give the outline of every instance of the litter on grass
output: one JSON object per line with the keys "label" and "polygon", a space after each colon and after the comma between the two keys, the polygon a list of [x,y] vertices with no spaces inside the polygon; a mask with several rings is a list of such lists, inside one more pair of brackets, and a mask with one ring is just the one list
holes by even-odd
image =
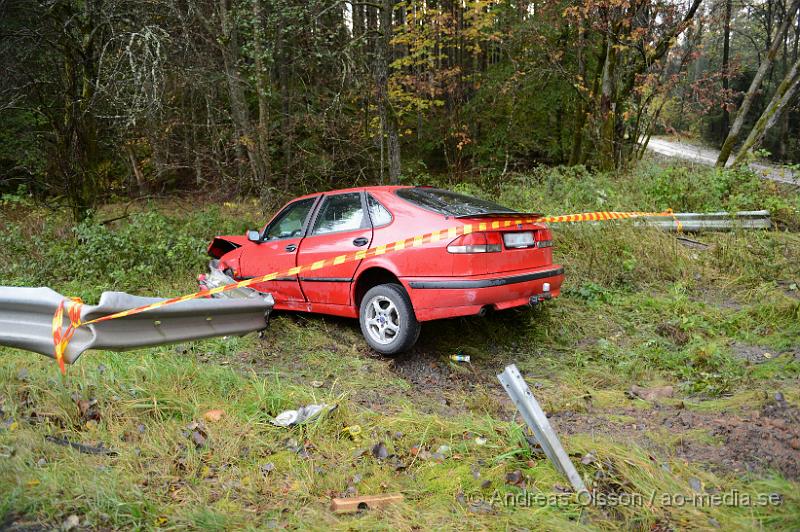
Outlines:
{"label": "litter on grass", "polygon": [[329,412],[336,408],[336,405],[331,406],[324,403],[313,404],[302,407],[296,410],[289,410],[279,413],[270,423],[280,427],[289,427],[305,423],[318,417],[325,412]]}
{"label": "litter on grass", "polygon": [[463,354],[463,352],[459,352],[450,356],[450,360],[454,362],[465,362],[470,363],[471,359],[470,355]]}

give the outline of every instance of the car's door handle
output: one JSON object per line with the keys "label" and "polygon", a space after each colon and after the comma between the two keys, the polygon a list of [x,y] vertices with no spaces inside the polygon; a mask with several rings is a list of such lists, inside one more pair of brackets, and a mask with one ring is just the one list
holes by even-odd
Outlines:
{"label": "car's door handle", "polygon": [[353,240],[353,245],[360,247],[365,245],[368,243],[368,239],[364,237],[359,237]]}
{"label": "car's door handle", "polygon": [[296,251],[297,247],[297,245],[295,244],[289,244],[285,247],[285,251],[290,252],[292,252]]}

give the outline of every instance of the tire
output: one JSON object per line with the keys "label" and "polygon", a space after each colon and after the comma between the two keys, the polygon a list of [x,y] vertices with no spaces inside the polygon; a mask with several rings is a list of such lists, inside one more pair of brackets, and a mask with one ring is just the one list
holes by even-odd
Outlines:
{"label": "tire", "polygon": [[417,320],[410,300],[407,293],[401,285],[392,283],[379,285],[372,288],[366,293],[362,299],[360,307],[359,318],[362,333],[368,344],[376,351],[384,355],[395,355],[408,350],[415,344],[419,336],[421,327]]}

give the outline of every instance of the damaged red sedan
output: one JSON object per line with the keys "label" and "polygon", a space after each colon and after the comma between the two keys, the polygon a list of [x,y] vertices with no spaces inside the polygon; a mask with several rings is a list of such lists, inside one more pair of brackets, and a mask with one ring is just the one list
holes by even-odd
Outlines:
{"label": "damaged red sedan", "polygon": [[[552,262],[552,234],[544,224],[524,223],[501,229],[472,232],[448,239],[316,270],[313,276],[299,275],[256,284],[252,288],[272,294],[277,310],[313,312],[359,319],[364,338],[375,351],[391,355],[407,350],[418,340],[420,322],[469,315],[483,315],[488,311],[538,303],[559,295],[564,269]],[[442,189],[405,186],[376,186],[332,191],[299,197],[283,207],[263,229],[250,231],[244,236],[216,236],[207,252],[216,259],[211,265],[237,280],[248,279],[339,256],[360,249],[368,249],[439,230],[494,220],[519,218],[522,214],[495,203]]]}

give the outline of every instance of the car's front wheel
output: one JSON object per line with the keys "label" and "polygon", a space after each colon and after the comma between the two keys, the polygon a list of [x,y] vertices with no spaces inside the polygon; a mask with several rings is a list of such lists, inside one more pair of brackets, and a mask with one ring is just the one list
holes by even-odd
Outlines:
{"label": "car's front wheel", "polygon": [[360,323],[362,332],[369,345],[375,350],[384,355],[394,355],[410,349],[417,341],[420,331],[420,324],[417,320],[410,300],[406,292],[401,285],[391,283],[375,286],[368,291],[362,299],[360,307]]}

